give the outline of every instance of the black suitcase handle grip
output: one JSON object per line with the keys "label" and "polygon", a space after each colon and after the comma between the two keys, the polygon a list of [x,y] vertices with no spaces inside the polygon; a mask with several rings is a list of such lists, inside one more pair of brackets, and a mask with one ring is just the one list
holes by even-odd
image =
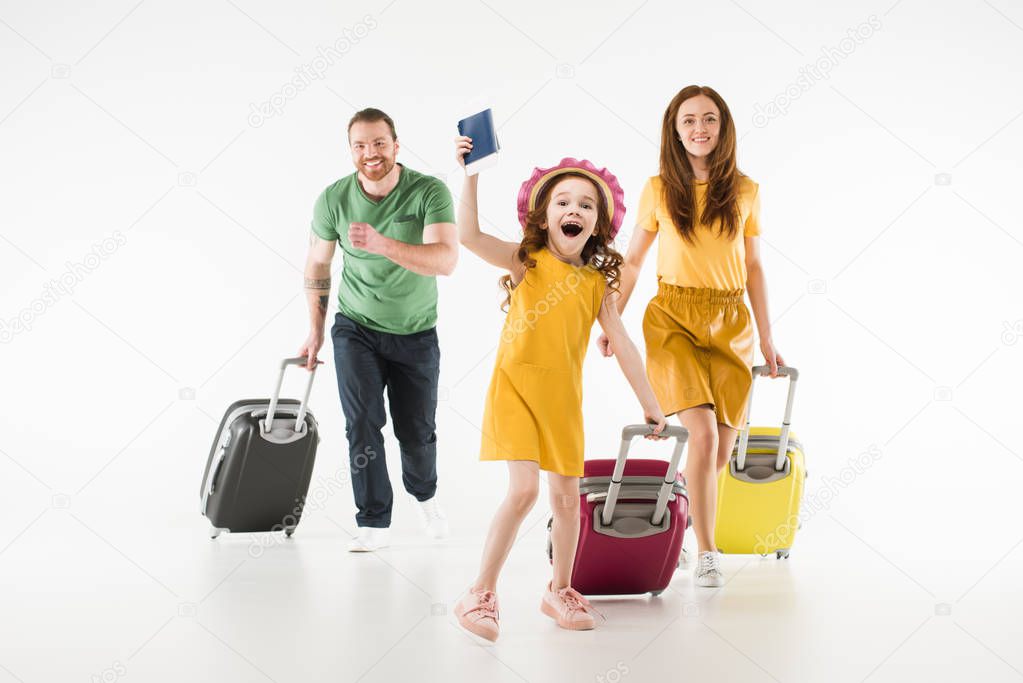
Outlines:
{"label": "black suitcase handle grip", "polygon": [[[298,365],[305,366],[308,361],[307,356],[284,358],[280,363],[278,377],[268,408],[266,417],[262,424],[264,433],[272,433],[273,423],[286,368],[290,365]],[[309,373],[309,377],[296,419],[294,430],[297,434],[304,429],[306,412],[312,385],[319,363],[317,363]]]}

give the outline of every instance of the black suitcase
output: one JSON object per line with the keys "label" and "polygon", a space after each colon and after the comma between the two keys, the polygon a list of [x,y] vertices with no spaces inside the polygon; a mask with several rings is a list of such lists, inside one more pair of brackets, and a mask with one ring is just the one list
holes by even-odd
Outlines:
{"label": "black suitcase", "polygon": [[251,399],[236,401],[225,412],[209,454],[200,491],[201,512],[210,522],[210,538],[216,538],[222,531],[239,532],[283,531],[290,537],[300,520],[313,469],[319,439],[317,422],[307,406],[315,371],[311,371],[302,401],[278,398],[287,365],[305,365],[306,357],[283,359],[275,389],[270,399]]}

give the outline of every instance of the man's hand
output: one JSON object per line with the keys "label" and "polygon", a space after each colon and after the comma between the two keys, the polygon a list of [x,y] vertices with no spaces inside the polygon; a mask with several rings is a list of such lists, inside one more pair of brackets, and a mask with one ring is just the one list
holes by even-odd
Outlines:
{"label": "man's hand", "polygon": [[390,239],[382,235],[367,223],[354,222],[349,225],[349,240],[353,247],[360,249],[372,254],[384,255],[385,250]]}
{"label": "man's hand", "polygon": [[314,367],[323,362],[317,360],[318,353],[324,342],[324,332],[310,331],[310,334],[298,351],[297,356],[306,357],[307,361],[305,368],[311,371]]}

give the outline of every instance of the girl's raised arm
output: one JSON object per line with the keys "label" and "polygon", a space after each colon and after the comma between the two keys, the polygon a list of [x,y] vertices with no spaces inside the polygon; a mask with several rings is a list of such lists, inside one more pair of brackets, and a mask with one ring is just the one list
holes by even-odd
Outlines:
{"label": "girl's raised arm", "polygon": [[[460,242],[484,261],[510,272],[514,282],[519,280],[524,269],[523,264],[515,257],[519,248],[519,243],[502,240],[492,235],[482,232],[479,225],[477,199],[478,175],[470,176],[466,175],[457,211],[457,224]],[[455,137],[456,155],[457,162],[464,167],[463,155],[471,151],[471,139],[464,136]]]}
{"label": "girl's raised arm", "polygon": [[[618,313],[623,313],[626,305],[634,289],[644,261],[650,247],[657,236],[657,232],[652,232],[637,226],[631,238],[621,271],[621,275],[618,294],[614,294]],[[614,348],[609,339],[609,335],[603,333],[598,337],[597,345],[602,355],[608,357],[614,354]]]}
{"label": "girl's raised arm", "polygon": [[603,330],[613,345],[620,368],[633,390],[643,409],[646,422],[656,426],[652,434],[645,438],[659,438],[660,433],[666,425],[666,419],[661,410],[645,372],[642,357],[627,333],[619,315],[616,303],[617,296],[608,289],[605,294],[597,319]]}

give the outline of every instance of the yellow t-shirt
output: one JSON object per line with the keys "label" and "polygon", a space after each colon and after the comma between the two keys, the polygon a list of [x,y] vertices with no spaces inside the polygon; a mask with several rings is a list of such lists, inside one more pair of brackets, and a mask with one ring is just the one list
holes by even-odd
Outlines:
{"label": "yellow t-shirt", "polygon": [[[741,177],[738,196],[739,222],[735,237],[729,240],[726,234],[718,236],[718,226],[709,227],[701,222],[696,227],[692,243],[684,241],[669,214],[663,198],[660,176],[654,176],[647,181],[641,195],[638,213],[638,228],[657,233],[659,238],[657,270],[658,279],[670,285],[728,290],[745,289],[747,276],[745,261],[745,237],[760,235],[759,214],[760,209],[758,185],[747,177]],[[708,183],[697,181],[695,185],[697,205],[702,210]]]}

